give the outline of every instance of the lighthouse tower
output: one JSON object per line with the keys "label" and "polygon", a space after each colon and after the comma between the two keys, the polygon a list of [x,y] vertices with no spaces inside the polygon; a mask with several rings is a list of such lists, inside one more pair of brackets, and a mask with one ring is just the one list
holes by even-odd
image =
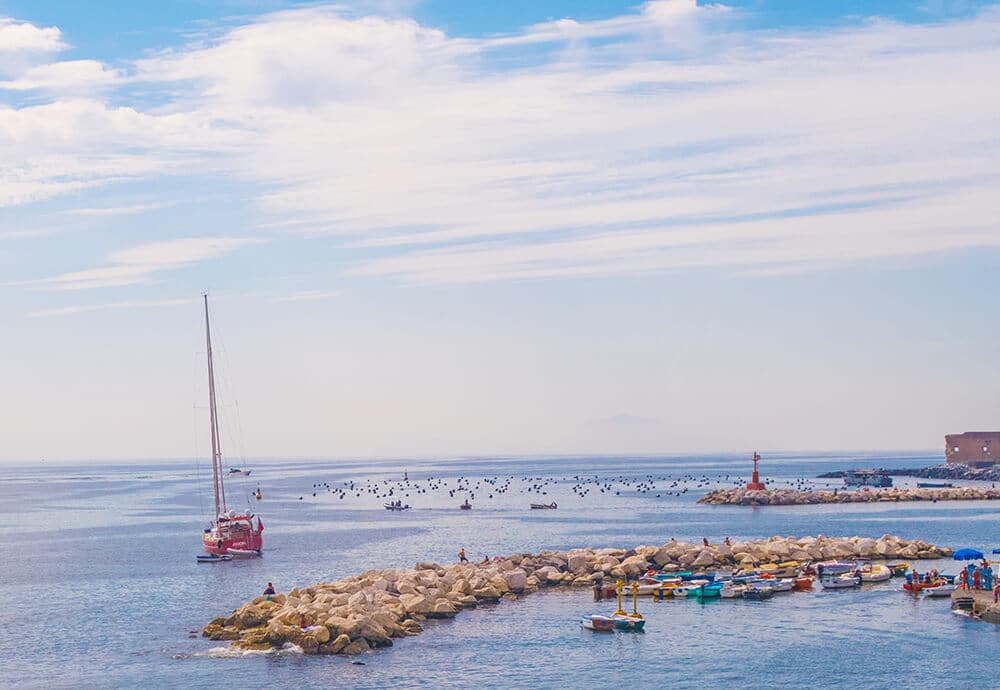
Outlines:
{"label": "lighthouse tower", "polygon": [[755,451],[753,455],[753,459],[754,467],[751,480],[746,486],[746,490],[766,490],[766,485],[760,481],[757,466],[758,461],[760,460],[759,454]]}

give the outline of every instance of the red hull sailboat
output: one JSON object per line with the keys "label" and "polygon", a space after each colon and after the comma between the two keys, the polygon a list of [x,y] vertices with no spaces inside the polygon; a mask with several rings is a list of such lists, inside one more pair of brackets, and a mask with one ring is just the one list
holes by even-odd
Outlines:
{"label": "red hull sailboat", "polygon": [[226,499],[217,409],[207,293],[204,297],[210,419],[212,452],[212,466],[215,516],[209,528],[205,529],[203,535],[203,544],[205,552],[213,556],[253,556],[260,555],[263,545],[262,535],[263,527],[262,520],[246,510],[242,515],[228,508]]}

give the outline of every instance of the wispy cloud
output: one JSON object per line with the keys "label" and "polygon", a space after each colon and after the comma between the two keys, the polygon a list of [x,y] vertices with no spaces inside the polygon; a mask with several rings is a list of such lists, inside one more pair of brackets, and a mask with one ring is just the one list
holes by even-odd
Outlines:
{"label": "wispy cloud", "polygon": [[152,210],[156,210],[169,207],[176,205],[175,201],[164,201],[155,203],[126,205],[114,207],[93,207],[70,209],[63,211],[64,214],[80,216],[113,216],[137,214]]}
{"label": "wispy cloud", "polygon": [[272,298],[269,302],[276,303],[318,300],[338,297],[341,293],[338,291],[327,291],[308,290],[297,292],[287,295]]}
{"label": "wispy cloud", "polygon": [[35,311],[27,315],[32,318],[42,318],[72,315],[97,311],[127,309],[143,309],[187,305],[194,304],[197,300],[193,298],[186,299],[153,300],[125,301],[106,303],[79,305]]}
{"label": "wispy cloud", "polygon": [[[227,176],[257,190],[261,228],[338,235],[356,258],[349,270],[357,274],[421,282],[459,282],[674,270],[682,267],[723,265],[747,272],[836,266],[867,259],[1000,245],[993,200],[1000,195],[999,91],[992,86],[1000,69],[1000,12],[992,8],[964,18],[910,25],[872,18],[829,30],[751,30],[728,6],[684,0],[655,0],[623,15],[586,23],[564,19],[485,39],[455,36],[398,16],[352,16],[333,6],[314,6],[265,15],[212,37],[138,60],[121,73],[82,61],[34,65],[11,77],[11,83],[40,83],[52,76],[53,102],[0,110],[8,131],[0,164],[0,205],[26,203],[121,180],[195,172]],[[59,75],[76,71],[141,86],[165,100],[155,110],[60,94]],[[75,288],[142,283],[164,268],[111,259],[107,265],[48,279],[47,287]],[[122,89],[114,101],[128,103],[129,91]]]}
{"label": "wispy cloud", "polygon": [[223,256],[249,244],[259,243],[263,240],[252,238],[222,237],[195,237],[145,244],[113,252],[106,257],[106,266],[79,271],[70,272],[47,278],[21,283],[52,290],[77,290],[130,285],[150,282],[160,272],[176,269],[199,262]]}

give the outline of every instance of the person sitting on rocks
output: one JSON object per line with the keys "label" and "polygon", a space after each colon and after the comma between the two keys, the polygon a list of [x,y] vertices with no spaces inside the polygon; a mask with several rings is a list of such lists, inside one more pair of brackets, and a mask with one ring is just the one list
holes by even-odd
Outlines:
{"label": "person sitting on rocks", "polygon": [[727,546],[731,546],[731,543],[729,537],[725,537],[724,540],[724,544]]}
{"label": "person sitting on rocks", "polygon": [[271,596],[277,594],[274,588],[273,583],[269,582],[268,581],[267,586],[263,592],[263,596],[267,596],[269,601]]}
{"label": "person sitting on rocks", "polygon": [[490,563],[490,559],[488,555],[484,556],[483,562],[482,560],[480,563],[481,564],[488,564]]}
{"label": "person sitting on rocks", "polygon": [[709,546],[709,541],[706,539],[708,538],[703,538],[703,543],[705,547]]}

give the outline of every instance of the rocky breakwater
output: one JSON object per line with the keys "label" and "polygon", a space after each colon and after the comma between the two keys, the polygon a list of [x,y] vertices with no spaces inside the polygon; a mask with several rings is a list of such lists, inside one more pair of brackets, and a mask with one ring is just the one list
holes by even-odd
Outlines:
{"label": "rocky breakwater", "polygon": [[962,487],[952,488],[885,488],[850,491],[802,491],[790,489],[756,490],[748,490],[741,488],[713,490],[699,499],[698,503],[721,505],[790,505],[916,501],[992,500],[1000,498],[1000,488]]}
{"label": "rocky breakwater", "polygon": [[231,641],[234,647],[250,650],[271,650],[293,643],[309,654],[359,654],[375,648],[393,645],[393,639],[419,634],[426,619],[453,617],[465,608],[512,598],[550,586],[589,587],[601,579],[633,580],[646,571],[672,565],[681,568],[707,568],[726,565],[749,567],[763,562],[841,558],[939,558],[951,554],[949,549],[887,535],[877,539],[812,537],[773,537],[766,540],[707,545],[671,541],[659,546],[638,546],[633,549],[579,549],[516,555],[486,564],[452,564],[419,563],[414,569],[373,570],[334,582],[318,584],[267,597],[257,597],[225,617],[215,618],[201,632],[210,639]]}

